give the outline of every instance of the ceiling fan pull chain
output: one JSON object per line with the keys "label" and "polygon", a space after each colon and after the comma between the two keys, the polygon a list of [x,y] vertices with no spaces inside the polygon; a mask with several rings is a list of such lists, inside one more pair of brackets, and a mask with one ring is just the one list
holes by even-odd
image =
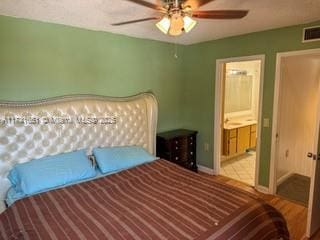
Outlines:
{"label": "ceiling fan pull chain", "polygon": [[174,48],[174,56],[177,60],[178,56],[178,50],[177,52],[178,48],[177,50],[177,44],[176,39],[175,37]]}

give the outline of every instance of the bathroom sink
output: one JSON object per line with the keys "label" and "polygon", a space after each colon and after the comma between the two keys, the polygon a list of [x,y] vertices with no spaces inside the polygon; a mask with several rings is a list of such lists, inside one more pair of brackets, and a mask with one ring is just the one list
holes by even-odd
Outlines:
{"label": "bathroom sink", "polygon": [[229,122],[231,123],[227,123],[227,125],[233,126],[242,125],[242,123],[234,122]]}

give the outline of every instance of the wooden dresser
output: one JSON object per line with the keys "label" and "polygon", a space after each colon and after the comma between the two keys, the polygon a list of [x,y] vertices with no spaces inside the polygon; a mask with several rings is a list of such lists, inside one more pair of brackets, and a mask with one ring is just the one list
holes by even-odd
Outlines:
{"label": "wooden dresser", "polygon": [[170,131],[157,134],[157,156],[175,163],[194,171],[197,172],[196,155],[196,139],[197,131],[193,131],[184,129],[179,129]]}

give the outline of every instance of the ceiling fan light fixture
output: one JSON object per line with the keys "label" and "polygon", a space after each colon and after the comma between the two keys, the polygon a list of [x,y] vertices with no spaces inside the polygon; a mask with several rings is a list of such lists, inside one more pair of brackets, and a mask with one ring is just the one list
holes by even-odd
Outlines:
{"label": "ceiling fan light fixture", "polygon": [[161,31],[165,34],[167,34],[169,30],[170,26],[171,22],[170,24],[170,19],[166,16],[164,17],[157,23],[156,24],[156,25],[160,31]]}
{"label": "ceiling fan light fixture", "polygon": [[169,35],[174,36],[178,36],[182,34],[183,32],[183,30],[181,29],[170,28],[169,31]]}
{"label": "ceiling fan light fixture", "polygon": [[[157,0],[155,4],[150,2],[150,0],[126,0],[136,4],[153,9],[163,16],[160,21],[155,24],[159,30],[165,34],[168,34],[172,36],[179,36],[184,32],[188,33],[194,28],[197,23],[193,18],[199,19],[240,19],[244,17],[248,14],[249,10],[198,10],[199,7],[214,0]],[[120,26],[128,24],[143,22],[153,20],[157,20],[160,18],[157,16],[152,16],[154,17],[149,17],[116,23],[110,25],[116,26]]]}
{"label": "ceiling fan light fixture", "polygon": [[170,26],[169,33],[171,36],[178,36],[182,34],[183,33],[184,23],[183,18],[179,12],[171,16],[170,20],[171,22]]}
{"label": "ceiling fan light fixture", "polygon": [[193,27],[198,23],[190,17],[189,16],[185,16],[183,17],[184,25],[184,29],[186,33],[187,33],[193,29]]}

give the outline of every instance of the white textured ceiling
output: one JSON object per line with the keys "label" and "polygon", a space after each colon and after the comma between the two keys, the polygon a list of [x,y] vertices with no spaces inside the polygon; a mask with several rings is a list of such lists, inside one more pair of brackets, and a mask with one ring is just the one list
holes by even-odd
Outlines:
{"label": "white textured ceiling", "polygon": [[[184,44],[189,44],[232,36],[286,26],[312,22],[320,19],[320,0],[216,0],[199,8],[203,10],[238,9],[249,10],[249,14],[245,18],[238,20],[199,20],[195,28],[189,33],[176,38],[164,35],[154,25],[156,21],[151,21],[121,26],[111,26],[110,23],[142,18],[159,15],[154,10],[134,4],[125,0],[0,0],[0,15],[12,16],[62,24],[95,30],[99,30],[127,35],[137,37]],[[146,0],[152,2],[156,2],[156,0]]]}

